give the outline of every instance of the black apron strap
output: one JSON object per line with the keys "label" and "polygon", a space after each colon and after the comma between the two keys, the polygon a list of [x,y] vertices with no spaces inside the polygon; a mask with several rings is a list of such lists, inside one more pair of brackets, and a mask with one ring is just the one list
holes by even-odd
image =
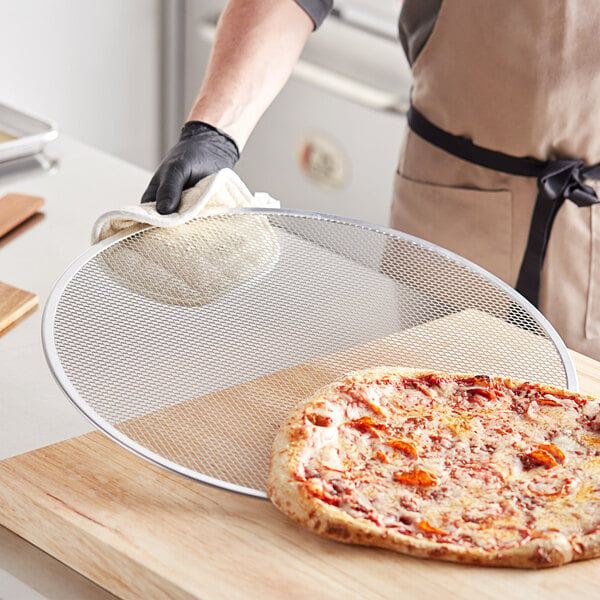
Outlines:
{"label": "black apron strap", "polygon": [[538,307],[541,272],[549,238],[556,214],[566,199],[573,201],[578,207],[588,206],[600,202],[593,188],[583,182],[583,178],[600,179],[600,164],[588,167],[580,160],[564,160],[542,161],[529,157],[518,157],[495,151],[474,144],[467,138],[450,134],[433,124],[411,105],[407,117],[409,127],[418,135],[435,146],[457,157],[486,168],[519,176],[536,177],[538,181],[538,192],[530,227],[528,240],[516,285],[516,289],[534,305]]}

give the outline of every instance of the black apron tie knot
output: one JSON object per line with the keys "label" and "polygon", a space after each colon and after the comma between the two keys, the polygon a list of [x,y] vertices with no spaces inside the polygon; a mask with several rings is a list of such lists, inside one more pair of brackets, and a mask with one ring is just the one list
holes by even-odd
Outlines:
{"label": "black apron tie knot", "polygon": [[549,199],[554,199],[560,197],[571,200],[581,207],[599,203],[594,188],[584,183],[587,172],[597,170],[596,166],[586,168],[584,162],[580,160],[556,160],[546,163],[545,173],[538,178],[538,190]]}
{"label": "black apron tie knot", "polygon": [[590,206],[599,202],[597,195],[592,187],[583,182],[588,172],[592,176],[598,174],[593,172],[599,170],[597,166],[586,168],[584,162],[580,160],[555,160],[546,163],[542,174],[538,178],[538,192],[531,222],[528,240],[517,282],[516,289],[536,306],[538,305],[541,273],[550,235],[555,218],[564,201],[568,199],[580,207]]}
{"label": "black apron tie knot", "polygon": [[552,226],[557,213],[564,201],[568,199],[580,207],[590,206],[600,202],[593,187],[585,183],[585,179],[600,179],[600,164],[586,167],[584,161],[563,159],[548,161],[542,161],[529,157],[518,157],[495,151],[476,145],[466,138],[448,133],[429,121],[411,105],[407,115],[408,125],[416,134],[437,147],[459,158],[487,168],[515,175],[537,178],[538,192],[530,227],[528,241],[515,288],[534,305],[538,307],[541,273]]}

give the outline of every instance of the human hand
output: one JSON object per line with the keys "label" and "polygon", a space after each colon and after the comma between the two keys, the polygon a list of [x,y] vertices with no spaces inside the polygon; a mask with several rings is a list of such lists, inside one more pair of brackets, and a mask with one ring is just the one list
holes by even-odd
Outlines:
{"label": "human hand", "polygon": [[183,190],[194,186],[199,180],[224,168],[233,168],[239,157],[239,150],[234,140],[222,131],[209,124],[199,121],[189,121],[184,125],[179,140],[170,150],[159,166],[142,197],[141,203],[156,201],[156,210],[161,214],[168,214],[176,211],[179,207]]}

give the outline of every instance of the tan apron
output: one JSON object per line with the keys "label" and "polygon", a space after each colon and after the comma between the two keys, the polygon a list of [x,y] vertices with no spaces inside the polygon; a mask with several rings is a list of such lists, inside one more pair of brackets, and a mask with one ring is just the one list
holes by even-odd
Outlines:
{"label": "tan apron", "polygon": [[[600,161],[600,3],[595,0],[486,0],[485,4],[467,0],[444,0],[431,35],[413,65],[413,104],[425,117],[447,132],[469,138],[479,146],[517,156],[531,156],[538,159],[575,158],[592,165]],[[399,166],[391,215],[391,226],[431,241],[474,261],[514,286],[520,269],[537,191],[537,179],[511,175],[479,166],[453,156],[407,130]],[[571,348],[600,360],[600,205],[582,208],[567,200],[559,211],[552,230],[542,272],[539,307]],[[598,182],[586,181],[599,191]]]}

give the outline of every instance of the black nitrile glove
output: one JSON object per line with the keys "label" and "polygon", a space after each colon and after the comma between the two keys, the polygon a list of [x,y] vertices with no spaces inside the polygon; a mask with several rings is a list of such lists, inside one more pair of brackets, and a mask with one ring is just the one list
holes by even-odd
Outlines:
{"label": "black nitrile glove", "polygon": [[224,168],[233,168],[239,157],[239,150],[234,140],[222,131],[211,125],[198,121],[189,121],[183,127],[179,140],[171,149],[157,169],[142,197],[141,203],[156,201],[156,210],[162,214],[168,214],[176,211],[179,207],[182,191],[195,185],[199,180]]}

